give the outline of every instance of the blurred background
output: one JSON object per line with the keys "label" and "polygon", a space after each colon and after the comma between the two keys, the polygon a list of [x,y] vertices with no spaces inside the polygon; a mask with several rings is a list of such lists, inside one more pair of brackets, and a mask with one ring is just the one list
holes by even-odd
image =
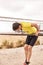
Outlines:
{"label": "blurred background", "polygon": [[[20,36],[18,35],[18,39],[17,36],[14,36],[14,35],[5,35],[5,34],[13,34],[15,32],[12,30],[12,24],[17,21],[17,22],[22,22],[23,20],[24,22],[32,22],[32,23],[37,23],[38,25],[40,25],[40,29],[41,31],[40,32],[41,34],[43,34],[43,0],[0,0],[0,48],[13,48],[14,47],[15,48],[15,47],[20,47],[20,46],[23,46],[25,43],[26,36]],[[36,45],[43,44],[43,36],[39,36],[38,41],[36,42]],[[3,33],[4,35],[2,35]],[[16,38],[17,38],[17,39]],[[39,41],[40,40],[40,41]]]}
{"label": "blurred background", "polygon": [[25,18],[32,19],[43,20],[43,0],[0,0],[0,16],[15,17],[18,18]]}

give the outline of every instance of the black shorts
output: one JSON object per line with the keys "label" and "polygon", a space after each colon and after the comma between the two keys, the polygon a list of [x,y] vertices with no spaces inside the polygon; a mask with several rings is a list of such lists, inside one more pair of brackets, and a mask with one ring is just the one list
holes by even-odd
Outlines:
{"label": "black shorts", "polygon": [[38,36],[33,35],[35,36],[30,36],[28,35],[26,39],[26,44],[33,46],[34,46],[34,45],[37,40]]}

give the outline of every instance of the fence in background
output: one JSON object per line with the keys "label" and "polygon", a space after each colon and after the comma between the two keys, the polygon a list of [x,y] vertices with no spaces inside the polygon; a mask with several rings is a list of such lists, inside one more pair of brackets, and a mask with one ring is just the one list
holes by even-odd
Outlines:
{"label": "fence in background", "polygon": [[[43,24],[43,20],[39,20],[27,19],[19,18],[7,17],[0,16],[0,23],[3,22],[13,22],[11,23],[18,21],[18,22],[23,21],[31,22],[34,23],[32,22],[36,23],[35,22],[40,25],[40,29],[39,36],[43,36],[43,26],[42,28]],[[7,33],[9,32],[5,33],[1,32],[0,35],[28,35],[26,34],[14,34],[13,32],[11,33],[12,32]]]}

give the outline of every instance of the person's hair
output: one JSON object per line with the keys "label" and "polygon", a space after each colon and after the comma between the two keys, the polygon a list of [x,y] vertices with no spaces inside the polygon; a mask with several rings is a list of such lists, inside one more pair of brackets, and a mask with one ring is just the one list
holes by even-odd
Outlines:
{"label": "person's hair", "polygon": [[14,22],[12,26],[13,30],[16,30],[20,27],[18,26],[22,24],[16,22],[15,24]]}

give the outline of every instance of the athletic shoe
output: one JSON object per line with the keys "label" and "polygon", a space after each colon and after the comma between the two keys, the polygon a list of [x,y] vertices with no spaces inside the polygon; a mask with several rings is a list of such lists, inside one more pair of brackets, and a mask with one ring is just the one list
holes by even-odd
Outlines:
{"label": "athletic shoe", "polygon": [[24,65],[29,65],[25,63],[24,63]]}

